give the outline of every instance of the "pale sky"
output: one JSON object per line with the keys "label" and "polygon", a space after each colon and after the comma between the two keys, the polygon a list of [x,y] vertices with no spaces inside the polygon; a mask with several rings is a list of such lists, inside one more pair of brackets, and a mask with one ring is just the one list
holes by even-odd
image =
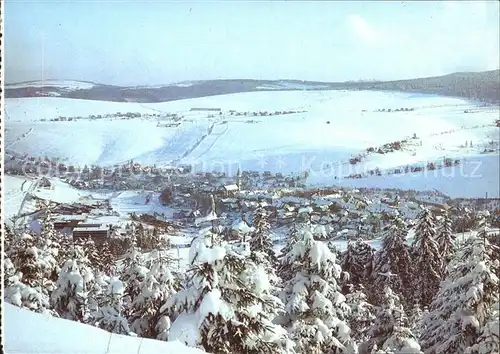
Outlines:
{"label": "pale sky", "polygon": [[34,1],[6,0],[5,5],[5,78],[8,83],[44,79],[72,79],[119,85],[156,85],[182,81],[230,78],[265,79],[290,79],[324,81],[340,81],[366,79],[395,79],[439,75],[459,71],[477,71],[497,69],[499,65],[499,1],[447,2],[416,1],[402,2],[350,1],[346,2],[222,1],[83,1]]}

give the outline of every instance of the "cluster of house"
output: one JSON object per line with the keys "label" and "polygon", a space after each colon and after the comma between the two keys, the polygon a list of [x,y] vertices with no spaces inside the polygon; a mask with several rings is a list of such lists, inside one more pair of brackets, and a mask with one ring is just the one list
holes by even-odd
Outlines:
{"label": "cluster of house", "polygon": [[119,118],[122,119],[147,118],[160,117],[160,114],[155,114],[135,112],[115,112],[117,113],[99,114],[92,115],[86,116],[59,116],[54,118],[48,119],[43,118],[39,120],[42,122],[49,121],[74,121],[86,119],[90,120],[101,119]]}
{"label": "cluster of house", "polygon": [[393,109],[389,108],[388,109],[382,108],[384,109],[378,109],[374,111],[376,112],[406,112],[413,111],[416,109],[414,108],[410,108],[404,107],[402,108],[397,108]]}
{"label": "cluster of house", "polygon": [[358,192],[339,190],[333,193],[325,194],[318,192],[308,197],[298,196],[279,189],[258,191],[254,190],[248,191],[235,190],[231,196],[223,197],[212,195],[212,205],[206,213],[195,210],[181,216],[189,218],[194,227],[203,227],[213,225],[222,225],[232,233],[246,233],[251,224],[250,219],[256,209],[260,207],[267,210],[269,217],[269,221],[278,227],[289,227],[295,223],[309,222],[315,231],[317,226],[316,238],[331,239],[339,237],[346,238],[371,237],[378,232],[383,230],[385,223],[391,219],[387,216],[396,210],[401,211],[404,218],[410,220],[416,217],[420,210],[417,202],[406,201],[402,207],[398,194],[388,197],[380,196],[370,198]]}

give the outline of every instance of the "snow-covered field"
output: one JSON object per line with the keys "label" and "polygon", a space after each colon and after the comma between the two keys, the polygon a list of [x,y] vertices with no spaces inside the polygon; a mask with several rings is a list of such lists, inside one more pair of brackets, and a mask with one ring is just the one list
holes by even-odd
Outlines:
{"label": "snow-covered field", "polygon": [[111,207],[121,215],[126,216],[130,213],[147,213],[151,214],[156,213],[166,215],[164,216],[172,219],[173,209],[161,205],[158,199],[158,193],[153,193],[151,200],[148,203],[146,199],[146,194],[140,191],[125,191],[112,196],[109,200]]}
{"label": "snow-covered field", "polygon": [[483,198],[487,196],[489,198],[499,198],[500,194],[499,178],[500,174],[498,155],[473,155],[466,156],[461,165],[440,170],[428,171],[421,173],[413,173],[397,175],[383,176],[372,176],[360,179],[344,179],[336,184],[347,187],[360,188],[365,187],[390,188],[394,188],[423,191],[426,190],[437,190],[446,195],[453,198]]}
{"label": "snow-covered field", "polygon": [[110,333],[92,326],[53,317],[32,312],[26,309],[22,309],[8,303],[4,303],[3,310],[3,334],[5,353],[14,354],[100,354],[104,353],[113,354],[147,354],[157,353],[200,354],[205,352],[194,348],[189,348],[178,342],[166,342],[115,334]]}
{"label": "snow-covered field", "polygon": [[[454,196],[472,197],[483,196],[498,197],[498,156],[499,130],[493,124],[499,113],[498,107],[485,107],[460,99],[426,95],[386,92],[352,91],[273,91],[243,93],[199,98],[152,104],[124,103],[54,98],[36,98],[6,99],[6,152],[11,153],[58,157],[72,164],[112,165],[132,160],[145,164],[168,165],[174,163],[192,164],[195,170],[222,170],[234,174],[238,167],[249,170],[289,173],[311,172],[309,183],[420,189],[439,189]],[[436,174],[373,177],[356,180],[348,179],[334,180],[334,176],[344,177],[353,172],[365,171],[377,167],[384,170],[406,165],[442,160],[444,156],[455,159],[466,158],[466,164],[453,173],[453,183],[450,183],[450,169],[440,170]],[[82,120],[57,122],[40,121],[62,116],[71,117],[118,113],[137,112],[144,114],[176,113],[184,117],[179,127],[158,127],[156,118]],[[367,149],[398,140],[411,138],[414,134],[418,137],[407,150],[382,155],[376,154],[369,155],[359,164],[353,167],[345,162]],[[303,113],[266,116],[238,116],[229,114],[230,110],[244,112],[307,111]],[[189,110],[196,107],[222,108],[223,114],[208,118],[212,112],[194,112]],[[395,112],[398,108],[411,108],[415,110]],[[480,154],[486,148],[493,148],[494,152]],[[394,112],[377,112],[381,109],[390,109]],[[470,177],[472,171],[481,178]],[[463,146],[472,141],[473,147]],[[466,114],[465,110],[475,111]]]}

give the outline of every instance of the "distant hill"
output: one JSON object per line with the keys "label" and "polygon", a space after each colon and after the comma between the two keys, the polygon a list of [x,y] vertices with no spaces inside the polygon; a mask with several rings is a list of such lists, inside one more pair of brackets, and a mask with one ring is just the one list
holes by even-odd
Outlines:
{"label": "distant hill", "polygon": [[500,102],[500,70],[492,70],[494,71],[476,72],[462,72],[436,77],[423,78],[382,82],[353,83],[358,89],[381,90],[388,90],[408,92],[417,92],[422,93],[437,94],[445,96],[452,96],[483,101],[494,103]]}
{"label": "distant hill", "polygon": [[149,86],[123,87],[77,81],[55,80],[9,84],[5,86],[5,97],[10,98],[46,96],[85,99],[104,101],[149,103],[170,101],[182,99],[252,91],[299,90],[385,90],[443,95],[478,100],[490,103],[500,103],[500,70],[481,72],[467,72],[455,73],[443,76],[392,81],[346,82],[337,83],[290,80],[252,80],[248,79],[234,80],[214,80],[185,82],[176,84]]}

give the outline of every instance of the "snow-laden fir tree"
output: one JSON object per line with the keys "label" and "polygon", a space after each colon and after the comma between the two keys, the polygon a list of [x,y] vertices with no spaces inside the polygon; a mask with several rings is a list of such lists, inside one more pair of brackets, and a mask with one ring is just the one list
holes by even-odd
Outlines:
{"label": "snow-laden fir tree", "polygon": [[120,281],[118,277],[111,277],[109,280],[105,294],[104,294],[102,303],[97,312],[94,319],[94,325],[109,332],[128,335],[130,332],[129,325],[126,318],[123,315],[123,304],[124,284]]}
{"label": "snow-laden fir tree", "polygon": [[[404,304],[408,303],[412,292],[411,284],[412,282],[412,267],[411,250],[406,241],[407,232],[402,223],[395,221],[385,234],[380,249],[375,253],[373,270],[371,276],[371,283],[369,286],[370,299],[372,304],[377,305],[381,303],[384,296],[383,289],[390,285],[391,289],[399,296]],[[389,278],[387,274],[393,275]]]}
{"label": "snow-laden fir tree", "polygon": [[278,274],[282,281],[291,280],[285,277],[289,276],[293,275],[285,269],[287,267],[286,262],[283,261],[284,257],[292,250],[296,242],[300,240],[301,236],[301,232],[305,229],[310,231],[310,225],[306,224],[297,223],[293,223],[288,230],[286,241],[285,245],[280,251],[278,258],[279,263],[277,268],[278,270]]}
{"label": "snow-laden fir tree", "polygon": [[170,318],[159,313],[160,306],[171,296],[179,290],[179,282],[178,277],[174,276],[171,269],[171,260],[164,250],[156,250],[152,252],[153,254],[151,268],[141,286],[140,292],[131,305],[131,314],[129,318],[131,325],[131,330],[138,335],[142,337],[167,340]]}
{"label": "snow-laden fir tree", "polygon": [[347,324],[350,309],[340,291],[339,280],[342,271],[334,255],[324,243],[313,239],[312,233],[306,230],[301,232],[292,249],[283,257],[281,270],[283,279],[289,279],[285,283],[282,295],[286,314],[280,322],[289,328],[290,336],[297,344],[297,352],[322,353],[342,353],[346,345],[351,341],[349,328]]}
{"label": "snow-laden fir tree", "polygon": [[[203,331],[208,332],[210,324],[205,320],[209,312],[203,305],[207,306],[212,294],[220,298],[219,279],[216,268],[216,263],[221,262],[226,253],[225,248],[214,244],[214,235],[210,234],[201,235],[194,239],[191,245],[189,256],[190,269],[188,270],[189,278],[185,288],[177,293],[166,301],[160,309],[160,313],[165,316],[170,316],[174,321],[174,332],[171,337],[184,343],[189,346],[197,347],[201,347],[202,335]],[[179,333],[175,332],[176,326],[179,327]],[[217,298],[217,305],[221,301]],[[220,309],[209,309],[215,311]]]}
{"label": "snow-laden fir tree", "polygon": [[217,338],[227,338],[225,331],[229,328],[237,328],[241,333],[229,339],[233,344],[229,347],[225,345],[220,348],[224,350],[260,353],[264,352],[275,353],[287,353],[292,351],[294,345],[289,339],[285,329],[273,323],[274,319],[283,312],[284,306],[280,299],[273,295],[275,289],[272,283],[274,273],[267,262],[256,263],[252,257],[249,245],[242,245],[238,248],[226,246],[226,254],[218,271],[219,275],[222,298],[234,310],[234,317],[229,321],[223,319],[224,326],[219,326],[219,331],[212,334],[218,346],[221,343]]}
{"label": "snow-laden fir tree", "polygon": [[252,225],[254,229],[253,233],[251,235],[250,244],[252,251],[258,251],[264,253],[267,257],[270,264],[274,266],[277,262],[277,258],[273,249],[273,245],[270,236],[270,229],[271,227],[268,220],[269,214],[262,205],[258,205],[260,206],[255,210]]}
{"label": "snow-laden fir tree", "polygon": [[49,232],[42,233],[41,235],[30,234],[24,233],[16,236],[8,227],[6,231],[4,263],[4,269],[5,273],[4,282],[4,299],[8,302],[21,307],[25,307],[38,312],[48,312],[50,308],[49,296],[55,288],[55,283],[59,274],[58,257],[58,252],[57,235]]}
{"label": "snow-laden fir tree", "polygon": [[370,350],[374,348],[382,348],[383,343],[391,336],[394,329],[394,327],[404,325],[407,321],[405,312],[399,298],[392,290],[390,286],[390,281],[389,279],[381,292],[381,303],[375,308],[376,314],[376,319],[368,332],[369,340],[364,346]]}
{"label": "snow-laden fir tree", "polygon": [[3,277],[4,285],[4,300],[7,302],[19,307],[23,307],[36,312],[56,315],[50,308],[49,296],[42,291],[39,287],[34,288],[27,285],[22,282],[22,273],[18,272],[9,258],[4,257],[3,267],[4,269],[4,279]]}
{"label": "snow-laden fir tree", "polygon": [[114,275],[115,269],[116,269],[116,265],[115,263],[116,259],[112,252],[111,253],[111,248],[109,242],[106,241],[99,248],[100,262],[100,268],[99,270],[108,275]]}
{"label": "snow-laden fir tree", "polygon": [[360,239],[355,241],[349,241],[347,249],[342,258],[341,265],[343,271],[348,272],[350,277],[350,282],[354,285],[361,284],[366,287],[369,283],[369,278],[371,274],[374,260],[375,249],[364,241]]}
{"label": "snow-laden fir tree", "polygon": [[89,321],[90,312],[88,306],[88,299],[87,282],[85,277],[93,277],[92,273],[83,274],[76,259],[66,261],[61,270],[57,283],[57,287],[53,292],[51,296],[51,301],[53,309],[63,318],[85,323]]}
{"label": "snow-laden fir tree", "polygon": [[349,317],[348,324],[351,330],[351,337],[358,343],[362,343],[369,339],[368,331],[374,323],[375,319],[374,310],[374,306],[368,302],[363,285],[359,285],[354,287],[353,291],[346,295],[346,302],[350,307],[351,311]]}
{"label": "snow-laden fir tree", "polygon": [[15,270],[16,276],[10,280],[15,282],[16,286],[10,290],[15,292],[15,288],[19,289],[23,288],[24,294],[32,298],[40,298],[48,299],[55,288],[55,282],[57,281],[60,269],[59,266],[59,255],[60,247],[58,243],[61,235],[53,230],[50,223],[45,220],[42,224],[41,234],[29,234],[25,233],[18,236],[13,235],[12,240],[9,244],[6,244],[6,255],[10,259]]}
{"label": "snow-laden fir tree", "polygon": [[53,290],[57,272],[59,269],[56,258],[57,254],[57,249],[54,248],[50,239],[45,240],[38,237],[38,240],[26,249],[20,251],[17,261],[19,265],[19,271],[23,274],[23,278],[27,285],[34,286],[38,286],[45,289],[49,292]]}
{"label": "snow-laden fir tree", "polygon": [[265,271],[266,275],[269,280],[270,284],[270,292],[275,295],[278,292],[281,281],[280,277],[277,274],[275,264],[271,263],[267,254],[267,253],[262,252],[251,249],[250,258],[249,260],[254,264],[258,265]]}
{"label": "snow-laden fir tree", "polygon": [[4,223],[4,233],[3,237],[5,248],[6,249],[12,244],[15,238],[15,236],[14,232],[11,227]]}
{"label": "snow-laden fir tree", "polygon": [[425,307],[429,305],[439,289],[442,271],[442,260],[435,237],[436,236],[434,219],[428,209],[424,209],[419,218],[415,233],[415,238],[417,241],[413,245],[415,258],[414,263],[414,301]]}
{"label": "snow-laden fir tree", "polygon": [[423,310],[421,307],[418,303],[414,303],[413,308],[409,311],[408,322],[408,326],[417,339],[420,335],[421,333],[422,322],[423,318],[428,312],[428,310],[426,306]]}
{"label": "snow-laden fir tree", "polygon": [[442,270],[441,272],[442,276],[446,276],[446,270],[447,266],[451,259],[455,250],[454,237],[452,231],[452,222],[447,211],[444,212],[442,219],[441,224],[436,234],[436,239],[438,246],[439,251],[442,261]]}
{"label": "snow-laden fir tree", "polygon": [[109,276],[101,272],[94,273],[94,280],[89,284],[88,297],[88,307],[90,314],[90,321],[95,323],[95,318],[100,307],[104,303],[107,290],[110,280]]}
{"label": "snow-laden fir tree", "polygon": [[476,343],[465,350],[465,354],[487,354],[500,353],[500,312],[499,303],[497,302],[489,312],[489,317],[486,322],[483,328],[480,337],[476,341]]}
{"label": "snow-laden fir tree", "polygon": [[383,291],[383,300],[380,306],[377,307],[375,322],[368,332],[370,339],[360,346],[360,353],[377,352],[378,348],[387,353],[410,353],[421,354],[420,347],[415,336],[407,326],[408,321],[402,305],[399,298],[392,290],[388,284]]}
{"label": "snow-laden fir tree", "polygon": [[438,293],[429,308],[429,313],[424,317],[420,339],[420,343],[425,353],[433,354],[442,353],[465,353],[470,347],[475,348],[476,344],[480,343],[480,338],[485,332],[490,339],[489,330],[490,320],[499,301],[499,283],[497,275],[499,268],[499,260],[492,257],[496,250],[488,241],[485,236],[487,230],[483,219],[478,236],[468,240],[463,248],[456,253],[448,268],[448,276],[442,283]]}
{"label": "snow-laden fir tree", "polygon": [[414,240],[413,242],[415,246],[423,235],[430,235],[434,240],[436,237],[436,227],[437,221],[433,213],[428,208],[422,207],[422,211],[417,218],[417,222],[415,230]]}
{"label": "snow-laden fir tree", "polygon": [[288,252],[290,252],[293,247],[293,246],[297,241],[299,238],[299,231],[304,227],[300,224],[294,223],[293,222],[289,229],[287,235],[286,242],[283,248],[282,247],[280,258],[284,257]]}
{"label": "snow-laden fir tree", "polygon": [[131,247],[127,251],[125,255],[120,273],[120,278],[125,284],[124,302],[125,306],[125,313],[126,317],[129,317],[132,310],[131,308],[132,304],[141,291],[141,287],[149,270],[145,265],[145,260],[143,255],[140,251],[140,249],[135,246],[134,242]]}
{"label": "snow-laden fir tree", "polygon": [[251,262],[249,256],[249,246],[245,247],[246,251],[235,252],[229,245],[218,245],[219,235],[202,235],[193,241],[190,251],[189,261],[191,266],[188,272],[190,276],[185,289],[176,294],[165,303],[159,311],[163,314],[169,314],[175,319],[170,329],[169,340],[178,340],[188,345],[201,347],[208,352],[221,353],[288,353],[291,343],[287,339],[286,331],[272,322],[274,314],[280,307],[280,301],[269,293],[269,283],[264,269]]}
{"label": "snow-laden fir tree", "polygon": [[101,245],[96,245],[93,239],[89,237],[88,239],[82,240],[75,243],[81,245],[84,250],[87,257],[95,270],[110,275],[114,267],[114,257],[111,253],[109,246],[107,242]]}
{"label": "snow-laden fir tree", "polygon": [[268,220],[269,215],[265,209],[261,205],[255,212],[253,223],[254,232],[253,232],[249,243],[251,251],[250,258],[252,262],[261,266],[266,272],[271,284],[271,292],[275,293],[280,280],[276,273],[276,269],[278,264],[278,259],[274,250],[269,231],[270,227]]}
{"label": "snow-laden fir tree", "polygon": [[49,292],[53,291],[54,282],[56,281],[59,270],[57,258],[58,254],[58,245],[49,237],[45,238],[44,235],[32,235],[25,233],[13,239],[15,240],[9,245],[6,245],[6,254],[11,260],[16,270],[22,273],[23,282],[30,287],[39,287]]}
{"label": "snow-laden fir tree", "polygon": [[416,337],[409,328],[401,326],[396,326],[393,330],[392,334],[385,342],[381,349],[387,353],[396,354],[402,353],[409,354],[424,354],[421,350],[420,346]]}

